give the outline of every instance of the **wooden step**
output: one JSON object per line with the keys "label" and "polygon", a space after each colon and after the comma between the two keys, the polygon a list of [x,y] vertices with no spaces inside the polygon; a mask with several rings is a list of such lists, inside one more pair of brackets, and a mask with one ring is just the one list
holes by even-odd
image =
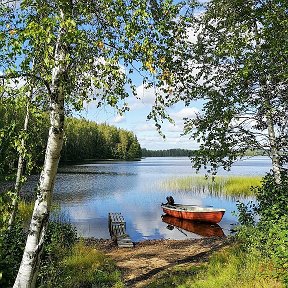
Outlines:
{"label": "wooden step", "polygon": [[125,248],[129,248],[134,247],[132,240],[126,232],[126,223],[122,214],[120,213],[111,213],[111,211],[108,215],[109,229],[110,235],[112,240],[116,240],[118,247]]}
{"label": "wooden step", "polygon": [[118,247],[125,248],[133,248],[134,246],[132,241],[130,237],[127,237],[123,238],[119,238],[117,239],[117,243]]}

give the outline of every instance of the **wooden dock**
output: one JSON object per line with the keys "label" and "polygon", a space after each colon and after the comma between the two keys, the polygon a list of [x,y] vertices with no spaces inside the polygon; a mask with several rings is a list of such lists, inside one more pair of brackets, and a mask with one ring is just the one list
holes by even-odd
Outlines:
{"label": "wooden dock", "polygon": [[122,247],[129,248],[134,247],[134,246],[131,239],[127,233],[126,232],[126,223],[122,214],[120,213],[109,213],[108,216],[109,226],[109,230],[111,238],[111,239],[116,241],[118,246],[118,247]]}

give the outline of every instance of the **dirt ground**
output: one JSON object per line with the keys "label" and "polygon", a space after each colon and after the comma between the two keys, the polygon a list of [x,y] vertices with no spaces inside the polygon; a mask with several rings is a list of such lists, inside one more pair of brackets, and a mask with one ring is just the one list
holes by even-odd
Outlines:
{"label": "dirt ground", "polygon": [[145,287],[159,273],[165,270],[169,269],[178,264],[191,263],[199,264],[207,261],[212,252],[216,251],[228,245],[230,241],[226,238],[204,238],[202,239],[180,240],[151,240],[135,243],[134,248],[118,248],[112,241],[106,240],[89,240],[90,244],[94,245],[114,260],[123,273],[124,280],[127,287],[136,288]]}

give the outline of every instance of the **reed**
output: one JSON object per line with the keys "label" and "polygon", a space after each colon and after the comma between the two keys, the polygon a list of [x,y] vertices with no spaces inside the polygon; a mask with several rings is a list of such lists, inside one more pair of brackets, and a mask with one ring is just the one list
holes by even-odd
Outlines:
{"label": "reed", "polygon": [[211,177],[207,178],[204,176],[190,176],[188,177],[176,178],[172,178],[165,181],[160,184],[162,188],[166,190],[179,191],[190,191],[196,193],[208,193],[215,196],[242,197],[255,196],[254,191],[250,189],[253,187],[260,186],[262,177],[258,176],[217,176],[212,179]]}

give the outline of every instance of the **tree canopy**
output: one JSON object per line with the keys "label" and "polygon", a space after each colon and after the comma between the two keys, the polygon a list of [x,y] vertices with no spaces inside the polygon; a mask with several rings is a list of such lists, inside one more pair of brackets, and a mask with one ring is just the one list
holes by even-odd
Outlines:
{"label": "tree canopy", "polygon": [[287,1],[261,1],[255,0],[247,1],[235,0],[231,1],[221,0],[211,0],[204,6],[205,11],[197,15],[189,15],[187,19],[192,38],[188,43],[189,50],[182,50],[181,62],[174,61],[174,87],[173,96],[166,106],[172,105],[176,102],[183,101],[188,105],[199,99],[203,99],[203,109],[195,119],[186,119],[185,126],[185,134],[188,134],[199,143],[199,150],[195,151],[191,161],[197,169],[202,165],[211,167],[211,171],[215,172],[218,166],[228,169],[237,158],[245,155],[247,150],[263,150],[272,160],[274,172],[280,177],[279,170],[287,160],[288,150],[288,139],[287,70],[288,42]]}

